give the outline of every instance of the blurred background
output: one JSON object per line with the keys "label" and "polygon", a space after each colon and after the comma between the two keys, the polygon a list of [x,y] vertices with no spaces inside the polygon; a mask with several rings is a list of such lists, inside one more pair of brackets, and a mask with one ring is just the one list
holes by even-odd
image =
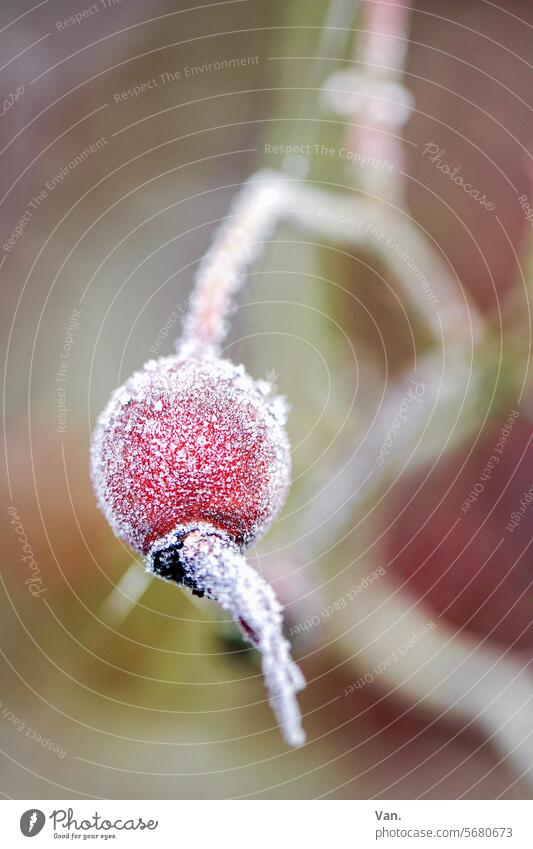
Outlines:
{"label": "blurred background", "polygon": [[[533,469],[530,345],[531,229],[533,225],[531,72],[533,11],[529,2],[353,0],[231,0],[207,4],[165,0],[102,0],[87,2],[4,0],[0,10],[1,67],[1,251],[5,460],[0,619],[2,794],[7,798],[530,798],[533,785],[532,555]],[[293,452],[293,484],[285,509],[249,559],[267,577],[286,606],[286,632],[309,683],[300,698],[309,742],[300,751],[286,749],[266,700],[258,659],[214,605],[144,575],[142,563],[115,538],[96,506],[87,469],[91,430],[111,391],[149,358],[172,353],[199,261],[244,181],[260,168],[284,173],[296,192],[233,306],[225,355],[275,383],[291,404],[289,431]]]}

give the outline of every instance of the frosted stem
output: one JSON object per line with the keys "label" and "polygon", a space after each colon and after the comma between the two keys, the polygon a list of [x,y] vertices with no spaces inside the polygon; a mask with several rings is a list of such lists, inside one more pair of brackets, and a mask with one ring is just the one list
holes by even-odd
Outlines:
{"label": "frosted stem", "polygon": [[276,222],[281,193],[278,189],[279,178],[272,172],[261,172],[247,182],[235,201],[231,213],[221,227],[217,230],[211,251],[204,256],[198,268],[190,309],[184,323],[182,339],[179,344],[179,353],[185,357],[211,352],[216,354],[226,333],[225,315],[236,292],[242,284],[246,270],[257,257]]}
{"label": "frosted stem", "polygon": [[402,74],[407,45],[407,31],[411,4],[409,0],[388,0],[385,4],[372,2],[366,3],[364,9],[365,13],[364,32],[361,41],[359,59],[364,63],[382,68],[382,72],[390,77]]}
{"label": "frosted stem", "polygon": [[401,81],[406,53],[410,3],[403,0],[389,0],[385,3],[368,1],[363,7],[362,29],[348,66],[331,74],[324,84],[323,98],[327,105],[338,114],[348,119],[346,145],[368,159],[369,164],[381,159],[385,167],[365,167],[355,170],[351,168],[349,173],[356,177],[358,187],[375,198],[382,198],[402,206],[405,201],[405,179],[402,174],[405,167],[401,134],[403,126],[410,116],[414,107],[413,97]]}
{"label": "frosted stem", "polygon": [[[283,636],[282,607],[270,585],[248,564],[236,545],[222,532],[207,525],[200,526],[165,542],[167,549],[157,551],[157,565],[152,554],[151,572],[189,587],[195,593],[215,600],[228,612],[239,626],[245,638],[261,652],[263,673],[271,704],[284,737],[288,744],[295,747],[303,745],[305,740],[296,693],[305,686],[305,680],[299,668],[292,660],[289,643]],[[175,573],[178,561],[179,576]]]}

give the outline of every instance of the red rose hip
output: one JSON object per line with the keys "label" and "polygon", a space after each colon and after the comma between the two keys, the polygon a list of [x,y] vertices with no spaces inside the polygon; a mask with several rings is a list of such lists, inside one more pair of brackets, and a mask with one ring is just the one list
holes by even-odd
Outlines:
{"label": "red rose hip", "polygon": [[138,552],[148,556],[153,545],[179,526],[205,521],[224,531],[240,546],[247,545],[262,534],[285,500],[290,474],[290,449],[284,429],[285,411],[283,399],[269,397],[270,385],[250,378],[241,366],[216,358],[182,360],[175,356],[148,363],[115,392],[97,424],[92,449],[92,477],[100,506],[116,534]]}
{"label": "red rose hip", "polygon": [[282,635],[282,610],[270,586],[248,565],[241,552],[264,532],[284,502],[290,478],[290,448],[284,428],[285,400],[272,396],[270,384],[248,377],[243,367],[213,356],[190,358],[173,356],[149,362],[113,394],[95,429],[91,453],[91,473],[99,505],[117,536],[147,558],[147,570],[159,577],[190,588],[194,593],[215,599],[235,618],[245,637],[261,651],[270,700],[289,744],[298,746],[305,740],[294,693],[305,684],[299,669],[291,659],[289,645]]}

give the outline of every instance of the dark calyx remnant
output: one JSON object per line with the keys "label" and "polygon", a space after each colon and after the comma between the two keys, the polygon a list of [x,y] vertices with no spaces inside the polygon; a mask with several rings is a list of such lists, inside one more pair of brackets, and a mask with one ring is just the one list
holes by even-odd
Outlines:
{"label": "dark calyx remnant", "polygon": [[167,548],[156,552],[152,558],[151,567],[151,571],[160,577],[190,589],[194,595],[201,597],[205,595],[205,590],[199,587],[193,576],[187,572],[180,558],[180,552],[183,547],[183,540],[180,540]]}

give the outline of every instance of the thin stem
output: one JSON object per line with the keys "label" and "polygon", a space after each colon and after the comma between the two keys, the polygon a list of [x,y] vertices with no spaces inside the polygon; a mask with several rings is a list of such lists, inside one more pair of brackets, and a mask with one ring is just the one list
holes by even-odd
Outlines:
{"label": "thin stem", "polygon": [[410,117],[414,102],[411,94],[401,82],[406,54],[410,4],[393,0],[383,3],[371,1],[363,5],[363,29],[352,55],[353,68],[333,73],[325,83],[323,95],[326,101],[333,110],[356,123],[348,130],[346,139],[347,147],[368,158],[369,163],[383,161],[384,167],[364,167],[350,173],[357,174],[358,185],[365,191],[398,203],[405,202],[405,181],[401,173],[404,167],[403,145],[400,137],[404,123]]}
{"label": "thin stem", "polygon": [[458,283],[451,274],[446,263],[414,221],[407,215],[399,214],[391,203],[380,207],[352,194],[328,191],[311,185],[292,183],[285,188],[286,204],[291,206],[289,215],[292,221],[308,232],[329,241],[373,250],[386,264],[405,293],[411,307],[417,311],[438,340],[443,336],[469,345],[483,335],[483,326],[474,305],[466,301]]}
{"label": "thin stem", "polygon": [[184,323],[182,340],[179,345],[179,354],[184,357],[218,353],[227,329],[225,317],[233,296],[242,284],[246,270],[257,257],[276,223],[281,194],[279,187],[280,178],[273,172],[264,171],[257,174],[247,182],[235,200],[232,211],[215,236],[211,251],[204,256],[199,266],[189,312]]}
{"label": "thin stem", "polygon": [[[184,321],[182,338],[178,344],[178,354],[182,357],[217,355],[227,331],[226,315],[233,297],[242,284],[246,271],[259,254],[281,215],[281,203],[285,196],[282,174],[264,170],[251,177],[237,196],[230,214],[216,233],[211,250],[201,260],[197,273],[188,313]],[[346,73],[339,75],[348,87],[357,87],[359,78],[372,86],[362,99],[360,141],[365,146],[368,140],[372,156],[391,153],[397,167],[401,156],[401,143],[392,133],[382,132],[383,104],[375,89],[376,80],[387,85],[401,75],[405,51],[409,4],[390,1],[384,5],[374,3],[366,4],[369,29],[363,41],[363,74]],[[389,100],[387,88],[384,101],[395,108],[386,110],[385,126],[399,130],[409,112],[410,98],[398,84],[391,97],[398,95],[401,102],[396,104]],[[349,5],[339,0],[328,9],[333,20],[351,10]],[[387,174],[386,182],[394,196],[398,194],[397,175]],[[329,23],[328,17],[325,39],[338,30]],[[373,187],[374,169],[363,169],[363,175],[369,175]],[[379,59],[385,62],[385,69],[380,71],[374,63]],[[384,144],[386,148],[384,152],[377,149]],[[344,90],[341,100],[347,100]],[[352,15],[357,6],[351,6]],[[349,111],[356,111],[350,104]],[[379,107],[376,115],[376,102]]]}
{"label": "thin stem", "polygon": [[407,44],[407,34],[411,4],[405,0],[388,0],[384,3],[376,2],[365,2],[365,31],[361,41],[359,58],[364,62],[373,65],[379,64],[385,67],[387,77],[401,76],[405,59]]}
{"label": "thin stem", "polygon": [[206,524],[199,524],[193,529],[186,528],[157,544],[157,551],[152,552],[152,571],[160,577],[177,581],[199,595],[204,595],[218,602],[232,617],[239,626],[245,638],[261,652],[262,668],[270,702],[284,737],[289,745],[295,747],[302,746],[305,740],[296,693],[305,687],[305,680],[299,668],[292,659],[289,642],[283,637],[283,609],[270,585],[248,564],[236,545],[222,532]]}

